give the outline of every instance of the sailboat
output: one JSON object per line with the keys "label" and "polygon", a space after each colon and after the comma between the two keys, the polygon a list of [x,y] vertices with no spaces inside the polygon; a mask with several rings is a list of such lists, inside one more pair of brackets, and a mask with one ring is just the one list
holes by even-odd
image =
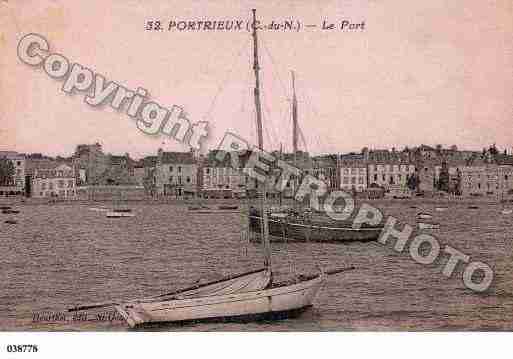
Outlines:
{"label": "sailboat", "polygon": [[[106,217],[109,218],[117,218],[134,217],[135,215],[130,208],[125,208],[118,206],[114,205],[112,210],[110,211],[106,211]],[[121,203],[121,199],[122,195],[121,194],[121,190],[119,190],[119,203]]]}
{"label": "sailboat", "polygon": [[[351,221],[337,221],[325,216],[312,216],[312,211],[308,208],[301,210],[297,208],[289,209],[282,211],[272,211],[269,215],[268,225],[272,241],[289,241],[348,242],[356,241],[363,242],[377,240],[384,227],[384,224],[374,225],[363,224],[360,228],[353,228]],[[298,140],[299,125],[298,124],[298,105],[295,87],[295,75],[292,70],[292,88],[293,92],[292,105],[293,137],[292,135],[293,149],[294,167],[297,167]],[[262,232],[261,223],[262,211],[252,208],[248,214],[250,231],[258,234]],[[293,180],[293,191],[295,192],[298,187],[298,178],[295,176]],[[260,239],[257,235],[254,239]]]}
{"label": "sailboat", "polygon": [[[215,281],[152,297],[132,300],[119,303],[115,302],[85,305],[69,309],[70,311],[85,310],[110,306],[114,306],[131,328],[148,323],[163,322],[181,322],[218,319],[272,317],[286,315],[297,314],[306,308],[310,307],[320,288],[325,282],[328,275],[339,273],[355,268],[353,267],[343,268],[325,272],[321,269],[319,274],[300,276],[293,282],[273,283],[273,273],[270,243],[268,233],[268,221],[265,205],[265,192],[262,201],[262,245],[264,256],[264,268],[240,274]],[[254,92],[257,121],[260,130],[258,138],[260,150],[263,150],[259,88],[258,46],[256,24],[256,12],[253,8],[253,30],[254,68],[256,83]]]}

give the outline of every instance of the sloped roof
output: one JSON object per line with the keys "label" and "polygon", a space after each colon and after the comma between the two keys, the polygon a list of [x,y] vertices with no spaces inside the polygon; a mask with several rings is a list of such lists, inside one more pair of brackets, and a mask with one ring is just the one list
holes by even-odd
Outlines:
{"label": "sloped roof", "polygon": [[162,152],[162,156],[161,161],[162,164],[192,164],[196,163],[192,152]]}

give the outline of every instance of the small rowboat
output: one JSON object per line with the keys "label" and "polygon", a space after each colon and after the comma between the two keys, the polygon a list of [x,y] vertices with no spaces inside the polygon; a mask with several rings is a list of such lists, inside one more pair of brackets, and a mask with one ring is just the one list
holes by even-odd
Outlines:
{"label": "small rowboat", "polygon": [[222,210],[215,209],[211,210],[195,210],[194,213],[197,214],[240,214],[240,212],[236,210]]}
{"label": "small rowboat", "polygon": [[3,210],[1,211],[5,210],[9,210],[13,207],[9,206],[0,206],[0,210]]}
{"label": "small rowboat", "polygon": [[106,217],[109,218],[119,218],[130,217],[134,217],[135,215],[134,213],[128,212],[124,212],[110,211],[106,213]]}
{"label": "small rowboat", "polygon": [[236,205],[221,205],[217,207],[219,208],[217,209],[222,210],[237,210],[239,207]]}
{"label": "small rowboat", "polygon": [[105,212],[110,211],[109,209],[105,208],[98,208],[92,207],[94,208],[89,208],[90,211],[101,212]]}
{"label": "small rowboat", "polygon": [[433,223],[419,222],[418,224],[418,228],[421,230],[436,230],[440,229],[440,224],[438,223]]}
{"label": "small rowboat", "polygon": [[433,216],[431,214],[423,212],[417,214],[417,219],[432,219]]}
{"label": "small rowboat", "polygon": [[17,214],[21,212],[18,210],[6,209],[1,211],[3,212],[1,213],[6,214]]}
{"label": "small rowboat", "polygon": [[128,208],[119,208],[117,209],[113,209],[112,212],[121,213],[128,213],[132,212],[132,210]]}
{"label": "small rowboat", "polygon": [[189,205],[188,210],[191,211],[207,210],[211,209],[207,206],[190,206]]}

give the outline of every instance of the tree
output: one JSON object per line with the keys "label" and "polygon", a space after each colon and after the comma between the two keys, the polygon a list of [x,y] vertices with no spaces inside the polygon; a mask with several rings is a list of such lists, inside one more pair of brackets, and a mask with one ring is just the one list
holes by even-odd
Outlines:
{"label": "tree", "polygon": [[418,187],[418,185],[420,182],[417,175],[413,174],[407,176],[406,183],[407,186],[410,190],[415,191]]}
{"label": "tree", "polygon": [[494,156],[498,154],[499,152],[495,144],[491,145],[493,146],[490,146],[489,150],[490,154]]}
{"label": "tree", "polygon": [[0,186],[6,186],[13,185],[14,183],[14,179],[15,171],[14,166],[11,161],[4,158],[0,160]]}

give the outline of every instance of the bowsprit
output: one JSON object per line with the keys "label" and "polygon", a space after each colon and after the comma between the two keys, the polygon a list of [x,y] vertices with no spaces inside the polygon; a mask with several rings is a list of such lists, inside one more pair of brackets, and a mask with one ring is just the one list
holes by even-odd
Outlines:
{"label": "bowsprit", "polygon": [[182,21],[169,20],[168,31],[217,31],[239,31],[243,30],[243,20],[215,20],[211,21],[207,20],[180,20]]}

